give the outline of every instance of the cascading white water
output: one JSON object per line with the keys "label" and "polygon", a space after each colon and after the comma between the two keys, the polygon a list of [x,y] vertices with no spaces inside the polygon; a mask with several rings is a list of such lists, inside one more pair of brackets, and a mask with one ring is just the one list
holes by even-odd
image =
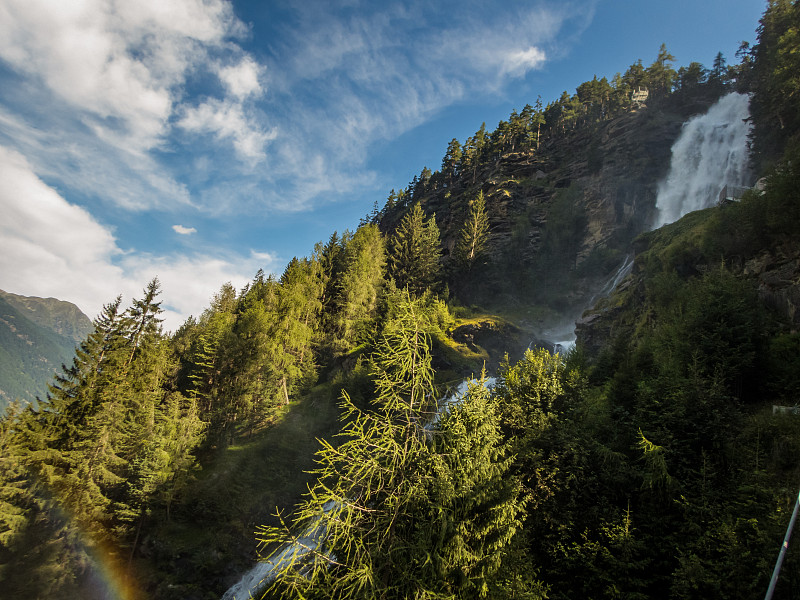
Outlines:
{"label": "cascading white water", "polygon": [[746,120],[749,116],[749,98],[746,94],[732,93],[723,97],[704,114],[692,118],[684,124],[682,132],[673,145],[669,174],[659,186],[656,206],[659,211],[653,228],[674,222],[690,212],[711,206],[715,203],[723,185],[746,186],[749,182],[747,143],[751,125]]}
{"label": "cascading white water", "polygon": [[[690,212],[711,206],[716,202],[724,185],[743,186],[749,183],[750,174],[748,169],[749,101],[748,95],[732,93],[723,97],[704,114],[693,117],[684,124],[681,134],[672,146],[670,168],[667,176],[659,185],[656,205],[657,215],[653,228],[674,222]],[[589,300],[590,307],[598,299],[609,295],[630,272],[633,265],[633,257],[629,255],[598,293]],[[566,351],[573,342],[568,341],[554,344],[554,351]]]}
{"label": "cascading white water", "polygon": [[[316,550],[319,544],[325,537],[326,529],[320,513],[315,519],[297,539],[294,543],[288,543],[284,545],[271,555],[268,560],[256,563],[256,565],[243,575],[239,582],[230,587],[222,597],[222,600],[246,600],[251,598],[275,579],[278,573],[299,558],[303,557]],[[323,514],[332,509],[337,504],[331,500],[323,508]]]}
{"label": "cascading white water", "polygon": [[592,296],[589,302],[589,306],[594,305],[595,301],[600,298],[607,297],[617,286],[631,271],[633,266],[633,255],[628,254],[625,258],[620,266],[608,280],[598,293]]}

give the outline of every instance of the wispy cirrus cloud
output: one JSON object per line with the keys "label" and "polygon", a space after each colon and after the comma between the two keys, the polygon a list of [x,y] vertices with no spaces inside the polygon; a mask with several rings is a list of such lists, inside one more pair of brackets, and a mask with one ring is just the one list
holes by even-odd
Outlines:
{"label": "wispy cirrus cloud", "polygon": [[275,138],[277,134],[275,130],[269,131],[264,130],[248,117],[240,101],[229,101],[210,98],[196,106],[185,108],[177,125],[189,132],[199,134],[207,133],[212,135],[218,140],[230,140],[239,156],[254,163],[264,159],[266,155],[264,148],[267,142]]}
{"label": "wispy cirrus cloud", "polygon": [[[269,139],[257,116],[246,104],[261,96],[263,70],[236,42],[248,33],[246,26],[235,17],[231,4],[222,0],[188,0],[125,2],[98,0],[53,3],[46,0],[0,0],[0,61],[12,70],[15,85],[4,85],[0,95],[5,119],[16,125],[4,132],[4,142],[25,154],[38,174],[59,180],[72,189],[130,209],[165,208],[189,202],[190,192],[159,153],[176,154],[172,134],[175,120],[192,115],[197,134],[209,134],[250,162],[263,157],[263,146]],[[202,100],[187,91],[202,76],[218,78],[219,88]],[[119,182],[123,178],[126,186],[107,185],[106,179]],[[63,156],[53,156],[57,147]]]}
{"label": "wispy cirrus cloud", "polygon": [[43,0],[4,0],[0,7],[0,56],[17,71],[38,80],[59,98],[81,112],[89,125],[109,134],[114,133],[135,149],[148,149],[160,144],[168,126],[168,121],[191,70],[208,59],[208,49],[225,46],[225,37],[244,28],[234,17],[230,4],[220,1],[181,0],[172,2],[110,2],[99,0],[54,3]]}
{"label": "wispy cirrus cloud", "polygon": [[266,103],[276,102],[268,111],[281,125],[281,137],[273,144],[278,153],[290,145],[301,149],[306,156],[328,155],[330,170],[348,171],[345,163],[362,165],[373,142],[395,138],[454,104],[502,93],[506,84],[544,66],[550,56],[564,52],[561,42],[565,26],[580,29],[588,26],[594,11],[594,0],[582,2],[558,3],[507,2],[500,11],[497,5],[478,2],[392,3],[373,7],[361,6],[359,11],[341,11],[324,2],[309,2],[297,7],[297,26],[288,30],[284,38],[275,45],[269,66],[272,95]]}
{"label": "wispy cirrus cloud", "polygon": [[[0,59],[12,69],[20,85],[6,86],[0,97],[9,118],[28,131],[0,140],[26,154],[37,173],[87,195],[134,210],[192,205],[198,210],[216,212],[220,205],[203,202],[235,179],[244,191],[226,199],[227,210],[253,210],[253,190],[259,190],[255,204],[263,210],[306,209],[368,188],[376,179],[363,170],[373,144],[390,140],[421,124],[450,105],[473,98],[501,93],[506,83],[542,67],[551,55],[557,55],[564,26],[583,27],[591,18],[596,0],[557,3],[509,1],[499,6],[475,1],[365,3],[354,10],[349,5],[315,1],[290,6],[296,14],[262,41],[235,15],[235,4],[221,0],[189,0],[126,2],[103,0],[53,4],[45,0],[0,0]],[[202,179],[192,173],[187,164],[201,159],[209,166]],[[336,186],[345,180],[357,187],[346,191]],[[54,155],[53,148],[66,149],[63,159]]]}

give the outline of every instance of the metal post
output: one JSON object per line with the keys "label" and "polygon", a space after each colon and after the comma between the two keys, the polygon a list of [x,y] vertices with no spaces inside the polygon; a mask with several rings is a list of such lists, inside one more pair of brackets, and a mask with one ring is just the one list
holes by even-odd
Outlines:
{"label": "metal post", "polygon": [[765,600],[771,600],[774,592],[784,558],[786,553],[793,528],[798,515],[798,511],[800,508],[800,492],[799,492],[789,524],[779,554],[765,598]]}

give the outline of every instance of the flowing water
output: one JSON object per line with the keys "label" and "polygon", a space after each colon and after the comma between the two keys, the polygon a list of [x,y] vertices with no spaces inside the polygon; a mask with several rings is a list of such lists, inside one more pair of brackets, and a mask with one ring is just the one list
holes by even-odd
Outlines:
{"label": "flowing water", "polygon": [[[267,561],[259,562],[252,568],[235,584],[228,589],[222,597],[222,600],[244,600],[255,597],[258,592],[269,584],[283,568],[316,549],[325,536],[326,530],[325,526],[322,522],[322,515],[318,516],[298,538],[296,542],[282,546],[277,552],[273,553]],[[323,508],[323,514],[335,506],[335,502],[329,502]]]}
{"label": "flowing water", "polygon": [[723,97],[704,114],[694,117],[685,123],[681,133],[673,146],[669,173],[659,186],[656,205],[658,212],[654,228],[676,221],[687,213],[715,205],[723,185],[744,186],[751,182],[748,165],[749,99],[746,94],[732,93]]}
{"label": "flowing water", "polygon": [[[723,97],[704,114],[693,117],[684,123],[681,133],[672,146],[670,168],[666,178],[659,184],[656,204],[657,214],[653,229],[674,222],[689,212],[713,206],[717,201],[723,186],[747,186],[751,177],[748,166],[749,99],[746,94],[732,93]],[[589,300],[589,306],[593,306],[598,299],[608,296],[631,271],[633,264],[633,255],[628,255],[599,291]],[[544,335],[550,339],[563,339],[552,343],[552,352],[566,353],[574,345],[575,339],[574,331],[567,335],[562,334]]]}
{"label": "flowing water", "polygon": [[[335,506],[335,502],[330,502],[323,507],[323,512],[316,521],[310,524],[296,542],[283,545],[265,561],[259,562],[252,568],[235,584],[228,589],[222,597],[222,600],[246,600],[257,596],[258,592],[271,583],[280,571],[295,560],[315,550],[325,537],[326,532],[321,516]],[[430,422],[424,427],[428,430],[432,429],[444,414],[453,406],[462,402],[468,390],[469,385],[479,383],[473,379],[467,379],[460,383],[456,389],[450,392],[437,403],[437,410]],[[484,385],[490,389],[494,386],[495,378],[491,377],[484,380]]]}

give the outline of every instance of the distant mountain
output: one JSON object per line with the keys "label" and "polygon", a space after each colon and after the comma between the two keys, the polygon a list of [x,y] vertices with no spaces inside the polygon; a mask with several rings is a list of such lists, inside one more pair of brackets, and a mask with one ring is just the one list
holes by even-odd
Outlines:
{"label": "distant mountain", "polygon": [[60,366],[71,361],[76,346],[92,330],[92,321],[73,304],[52,298],[25,297],[0,290],[0,409],[18,398],[25,402],[34,401],[37,396],[43,397],[47,392],[47,386]]}

